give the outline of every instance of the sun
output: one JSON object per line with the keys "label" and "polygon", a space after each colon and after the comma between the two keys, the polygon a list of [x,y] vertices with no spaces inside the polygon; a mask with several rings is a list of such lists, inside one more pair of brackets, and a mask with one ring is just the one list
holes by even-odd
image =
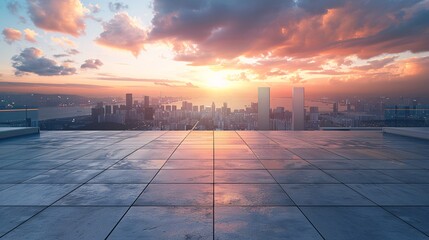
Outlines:
{"label": "sun", "polygon": [[219,89],[220,88],[225,88],[229,87],[230,84],[228,80],[223,76],[218,74],[215,74],[207,78],[207,83],[208,87],[213,88]]}

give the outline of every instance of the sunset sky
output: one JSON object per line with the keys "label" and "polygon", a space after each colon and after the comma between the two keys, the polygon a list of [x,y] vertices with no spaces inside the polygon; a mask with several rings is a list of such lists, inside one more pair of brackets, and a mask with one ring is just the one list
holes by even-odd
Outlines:
{"label": "sunset sky", "polygon": [[0,92],[72,93],[82,95],[105,96],[121,95],[127,92],[138,94],[180,96],[203,96],[207,94],[224,94],[230,96],[241,96],[256,95],[257,86],[270,86],[274,96],[289,96],[291,86],[304,86],[308,94],[316,96],[353,94],[358,95],[389,95],[426,96],[429,92],[429,0],[195,0],[135,0],[131,1],[41,0],[16,1],[2,0],[0,4],[0,30],[2,34],[0,44]]}

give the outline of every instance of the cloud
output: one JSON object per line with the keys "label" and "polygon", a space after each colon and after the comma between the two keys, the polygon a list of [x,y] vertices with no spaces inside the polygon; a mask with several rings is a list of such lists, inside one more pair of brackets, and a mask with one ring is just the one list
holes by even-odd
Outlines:
{"label": "cloud", "polygon": [[4,39],[8,44],[12,44],[13,42],[21,40],[22,36],[22,34],[19,30],[11,28],[5,28],[2,32]]}
{"label": "cloud", "polygon": [[300,73],[295,73],[297,74],[293,75],[290,77],[289,78],[290,83],[295,84],[299,83],[303,83],[306,81],[298,74]]}
{"label": "cloud", "polygon": [[93,80],[112,81],[116,81],[135,82],[140,82],[159,83],[179,83],[183,82],[178,80],[160,79],[156,79],[140,78],[122,77],[109,74],[101,73],[97,75],[101,76],[96,78]]}
{"label": "cloud", "polygon": [[109,7],[110,11],[114,12],[118,12],[128,9],[128,5],[125,4],[120,2],[109,2]]}
{"label": "cloud", "polygon": [[81,69],[98,69],[104,64],[98,59],[87,59],[89,60],[85,60],[85,63],[81,65]]}
{"label": "cloud", "polygon": [[429,36],[429,4],[422,4],[423,0],[382,0],[372,1],[338,0],[315,1],[309,0],[273,0],[269,1],[249,0],[244,4],[242,0],[218,1],[205,0],[197,1],[181,1],[155,0],[153,5],[154,11],[151,30],[148,34],[148,42],[158,41],[171,43],[176,54],[176,60],[189,62],[193,65],[216,65],[220,59],[231,60],[242,56],[250,58],[265,56],[269,58],[288,58],[301,59],[322,56],[326,59],[356,55],[364,60],[387,53],[392,54],[410,51],[414,53],[429,51],[429,45],[426,40]]}
{"label": "cloud", "polygon": [[66,54],[54,54],[53,57],[58,58],[67,57],[70,55]]}
{"label": "cloud", "polygon": [[155,85],[170,87],[175,88],[199,88],[199,87],[195,85],[190,82],[188,82],[184,84],[173,84],[165,82],[154,82]]}
{"label": "cloud", "polygon": [[51,37],[51,41],[63,47],[76,47],[76,45],[73,41],[66,37]]}
{"label": "cloud", "polygon": [[89,4],[88,7],[91,12],[91,13],[95,14],[100,12],[101,10],[101,6],[100,8],[99,4]]}
{"label": "cloud", "polygon": [[248,82],[249,80],[249,79],[245,72],[242,72],[238,74],[231,74],[227,76],[227,80],[232,81],[243,81]]}
{"label": "cloud", "polygon": [[24,82],[0,82],[0,86],[9,87],[69,87],[97,89],[104,88],[110,88],[107,86],[96,85],[86,84],[79,84],[63,83],[65,84],[58,83],[60,84],[52,83],[44,83]]}
{"label": "cloud", "polygon": [[36,26],[44,30],[69,34],[76,37],[83,34],[85,30],[85,13],[88,11],[82,4],[79,0],[28,0],[29,8],[29,14],[31,19]]}
{"label": "cloud", "polygon": [[355,68],[355,69],[360,70],[369,71],[367,70],[379,69],[383,68],[387,65],[394,62],[397,57],[388,57],[378,60],[370,60],[367,65],[360,66]]}
{"label": "cloud", "polygon": [[16,70],[15,75],[19,76],[24,75],[28,73],[33,73],[42,76],[69,75],[76,74],[76,69],[65,65],[59,65],[53,60],[44,57],[43,52],[39,49],[31,47],[23,50],[19,55],[15,55],[12,59],[12,65]]}
{"label": "cloud", "polygon": [[77,49],[68,49],[70,50],[66,51],[68,54],[72,55],[76,55],[80,53]]}
{"label": "cloud", "polygon": [[13,1],[9,1],[7,4],[7,8],[11,14],[12,13],[13,15],[17,15],[18,12],[21,8],[21,6],[19,2]]}
{"label": "cloud", "polygon": [[138,23],[136,19],[132,18],[125,12],[115,14],[113,19],[108,22],[103,24],[103,31],[100,35],[95,41],[99,44],[105,46],[117,49],[129,51],[135,56],[137,57],[144,46],[145,41],[147,37],[146,31],[141,28]]}
{"label": "cloud", "polygon": [[23,30],[25,35],[25,40],[26,40],[33,43],[37,42],[36,37],[38,34],[33,30],[26,28],[28,29]]}

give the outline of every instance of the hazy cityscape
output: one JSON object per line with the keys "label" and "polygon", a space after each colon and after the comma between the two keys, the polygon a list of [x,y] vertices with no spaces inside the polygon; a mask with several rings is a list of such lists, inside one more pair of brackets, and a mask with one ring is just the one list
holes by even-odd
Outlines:
{"label": "hazy cityscape", "polygon": [[[213,102],[209,104],[195,104],[192,99],[183,100],[179,97],[160,97],[140,96],[130,93],[123,97],[111,98],[90,98],[72,95],[53,95],[33,94],[32,97],[37,96],[38,102],[28,96],[27,99],[21,95],[2,94],[0,101],[0,110],[4,113],[0,117],[0,125],[7,126],[23,126],[28,125],[24,120],[27,111],[27,118],[32,118],[30,126],[39,126],[43,129],[50,130],[188,130],[262,130],[258,124],[258,101],[250,102],[241,108],[232,108],[227,101],[217,105]],[[354,98],[334,99],[324,98],[313,100],[305,100],[304,113],[304,127],[300,129],[311,130],[318,130],[322,128],[353,128],[376,127],[420,127],[429,126],[429,105],[426,98],[390,98],[386,97],[372,98]],[[263,130],[292,130],[292,106],[289,101],[288,106],[279,106],[267,105],[269,120]],[[13,110],[13,117],[7,117],[4,112]],[[32,103],[25,111],[26,102]],[[267,99],[270,99],[268,87]]]}

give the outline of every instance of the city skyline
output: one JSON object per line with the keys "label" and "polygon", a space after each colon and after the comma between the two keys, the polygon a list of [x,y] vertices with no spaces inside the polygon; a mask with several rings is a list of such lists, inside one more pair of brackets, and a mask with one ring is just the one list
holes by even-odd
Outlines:
{"label": "city skyline", "polygon": [[121,96],[128,92],[141,92],[146,95],[182,96],[215,98],[222,95],[227,99],[234,98],[257,97],[257,87],[271,87],[271,97],[290,97],[292,87],[305,87],[307,97],[344,95],[385,96],[405,96],[414,97],[425,96],[429,90],[427,65],[429,61],[427,38],[429,4],[428,0],[398,1],[331,1],[316,3],[306,0],[272,1],[268,4],[263,1],[251,1],[245,6],[239,1],[217,1],[173,2],[160,0],[150,1],[97,1],[9,0],[0,2],[2,40],[0,44],[3,53],[0,59],[0,88],[2,92],[25,92],[63,94],[77,94],[85,96]]}

